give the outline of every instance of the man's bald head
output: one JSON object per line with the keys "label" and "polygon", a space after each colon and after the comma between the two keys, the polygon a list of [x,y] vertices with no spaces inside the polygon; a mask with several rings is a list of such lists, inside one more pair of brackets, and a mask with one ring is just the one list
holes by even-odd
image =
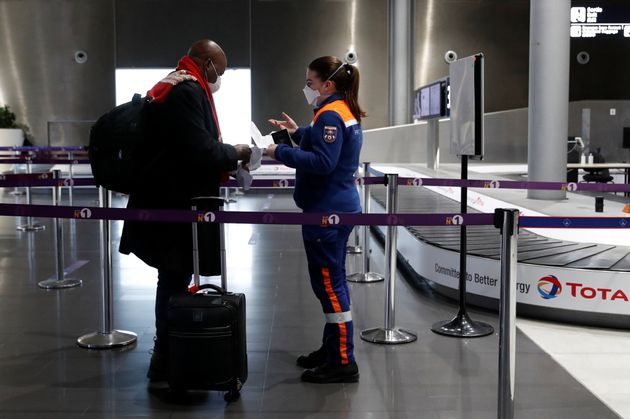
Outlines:
{"label": "man's bald head", "polygon": [[201,69],[207,71],[209,82],[214,82],[217,80],[213,76],[214,71],[212,68],[212,64],[216,70],[218,75],[222,75],[227,67],[227,58],[222,48],[214,41],[207,39],[201,39],[192,44],[188,51],[188,56],[194,60],[199,65]]}

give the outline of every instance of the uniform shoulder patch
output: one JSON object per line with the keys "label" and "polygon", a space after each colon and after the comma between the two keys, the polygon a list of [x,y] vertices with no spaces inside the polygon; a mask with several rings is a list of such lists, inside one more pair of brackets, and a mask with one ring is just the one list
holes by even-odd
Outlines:
{"label": "uniform shoulder patch", "polygon": [[328,125],[324,126],[323,135],[323,139],[326,143],[330,144],[334,142],[336,140],[337,132],[337,127],[335,126],[326,126]]}

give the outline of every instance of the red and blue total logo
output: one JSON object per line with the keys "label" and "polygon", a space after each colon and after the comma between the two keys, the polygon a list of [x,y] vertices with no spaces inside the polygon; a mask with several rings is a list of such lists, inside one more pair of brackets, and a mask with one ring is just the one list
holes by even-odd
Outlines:
{"label": "red and blue total logo", "polygon": [[[606,301],[614,301],[619,300],[628,303],[630,299],[626,293],[621,289],[606,288],[602,287],[588,286],[580,282],[571,282],[565,281],[564,286],[568,287],[568,293],[567,298],[572,298],[584,300],[591,300],[596,299]],[[542,298],[547,300],[556,298],[562,291],[563,285],[555,275],[548,275],[538,280],[538,291]]]}
{"label": "red and blue total logo", "polygon": [[552,275],[548,275],[539,279],[537,288],[539,293],[543,299],[551,299],[556,298],[560,294],[562,290],[562,286],[560,282],[556,276]]}

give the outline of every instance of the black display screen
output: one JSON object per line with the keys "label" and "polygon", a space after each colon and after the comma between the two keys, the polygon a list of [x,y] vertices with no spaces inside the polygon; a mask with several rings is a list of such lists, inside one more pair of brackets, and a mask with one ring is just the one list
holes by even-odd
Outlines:
{"label": "black display screen", "polygon": [[414,111],[413,119],[417,119],[422,120],[442,117],[447,115],[446,108],[446,81],[439,81],[423,87],[415,91]]}

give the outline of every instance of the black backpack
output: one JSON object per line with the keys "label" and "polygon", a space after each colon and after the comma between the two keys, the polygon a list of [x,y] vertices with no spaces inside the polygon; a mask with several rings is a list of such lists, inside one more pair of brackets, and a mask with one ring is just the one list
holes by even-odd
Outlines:
{"label": "black backpack", "polygon": [[141,147],[144,137],[143,133],[149,102],[147,98],[142,98],[140,94],[135,94],[131,101],[120,105],[100,117],[91,129],[88,150],[89,161],[96,184],[109,190],[129,194],[137,188],[139,167],[138,156],[141,152]]}

